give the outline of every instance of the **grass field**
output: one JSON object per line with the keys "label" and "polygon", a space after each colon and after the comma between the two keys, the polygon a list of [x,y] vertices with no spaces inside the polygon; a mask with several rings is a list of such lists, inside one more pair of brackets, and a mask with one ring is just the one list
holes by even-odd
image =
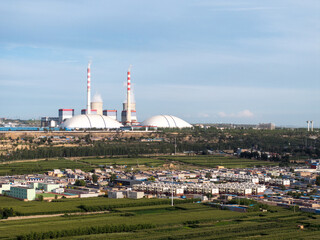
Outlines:
{"label": "grass field", "polygon": [[[241,213],[223,210],[218,210],[209,206],[193,203],[180,204],[173,207],[169,205],[139,206],[134,206],[135,202],[137,205],[145,201],[151,201],[146,199],[139,200],[98,198],[90,199],[71,199],[62,203],[63,207],[56,205],[58,203],[34,202],[16,202],[17,200],[6,198],[0,198],[0,205],[5,204],[13,207],[15,211],[19,209],[28,212],[38,213],[38,208],[45,209],[59,209],[72,210],[81,202],[88,205],[105,204],[129,203],[133,206],[119,208],[114,211],[109,213],[80,216],[66,216],[24,220],[6,221],[0,222],[0,239],[15,239],[17,235],[27,234],[31,232],[42,232],[68,230],[92,226],[119,225],[124,224],[129,225],[150,223],[154,228],[138,230],[131,232],[123,232],[85,235],[60,238],[59,239],[161,239],[265,239],[319,239],[320,229],[320,216],[313,215],[290,211],[282,208],[274,207],[275,212],[260,213],[262,212]],[[300,224],[304,225],[305,229],[301,230],[296,227]]]}
{"label": "grass field", "polygon": [[279,163],[259,160],[256,160],[240,158],[226,156],[206,155],[201,155],[197,156],[177,156],[159,157],[159,159],[165,159],[171,161],[176,161],[187,164],[192,164],[197,166],[214,168],[220,165],[221,165],[227,168],[241,168],[257,166],[277,166],[278,164]]}
{"label": "grass field", "polygon": [[57,194],[47,193],[42,193],[40,194],[36,194],[36,198],[38,198],[41,194],[44,198],[49,197],[55,197],[56,195]]}

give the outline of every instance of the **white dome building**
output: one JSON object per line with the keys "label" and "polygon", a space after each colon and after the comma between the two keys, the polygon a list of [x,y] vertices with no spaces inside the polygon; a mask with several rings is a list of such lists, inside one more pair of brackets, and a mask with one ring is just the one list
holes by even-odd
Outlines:
{"label": "white dome building", "polygon": [[160,128],[191,128],[192,126],[192,125],[181,119],[177,117],[170,115],[157,115],[147,119],[140,124],[143,126],[152,126]]}
{"label": "white dome building", "polygon": [[72,129],[90,129],[94,128],[101,129],[108,129],[119,128],[123,125],[117,121],[109,117],[97,114],[89,114],[84,115],[78,115],[74,117],[65,120],[60,126],[61,128]]}

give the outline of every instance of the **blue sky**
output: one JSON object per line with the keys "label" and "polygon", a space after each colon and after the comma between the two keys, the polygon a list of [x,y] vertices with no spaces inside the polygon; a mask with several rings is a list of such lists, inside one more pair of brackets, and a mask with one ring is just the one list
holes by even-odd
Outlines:
{"label": "blue sky", "polygon": [[214,123],[218,122],[245,123],[273,122],[277,125],[305,126],[305,120],[314,120],[316,128],[320,126],[320,0],[270,0],[266,1],[250,0],[228,0],[218,1],[212,0],[150,1],[144,0],[102,1],[77,0],[35,1],[0,1],[0,117],[38,118],[42,116],[56,116],[59,108],[75,108],[77,115],[86,105],[86,67],[88,60],[92,59],[92,94],[100,93],[104,102],[104,108],[122,110],[122,103],[125,99],[125,89],[126,71],[129,65],[133,64],[131,78],[133,83],[139,121],[157,114],[172,114],[192,123]]}

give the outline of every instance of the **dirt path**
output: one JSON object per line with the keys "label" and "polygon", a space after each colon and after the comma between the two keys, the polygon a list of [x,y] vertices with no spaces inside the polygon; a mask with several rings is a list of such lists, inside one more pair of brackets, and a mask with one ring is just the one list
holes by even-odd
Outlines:
{"label": "dirt path", "polygon": [[[6,219],[1,219],[0,222],[3,221],[21,220],[31,219],[38,218],[43,218],[54,217],[66,215],[63,213],[59,214],[53,214],[43,215],[39,215],[23,216],[9,217]],[[107,213],[110,211],[100,211],[98,212],[83,212],[69,213],[66,214],[70,215],[85,215],[98,214]]]}

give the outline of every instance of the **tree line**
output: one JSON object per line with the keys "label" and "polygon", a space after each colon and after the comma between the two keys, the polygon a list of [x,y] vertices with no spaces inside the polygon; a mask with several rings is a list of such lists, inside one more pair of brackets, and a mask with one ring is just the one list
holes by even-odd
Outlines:
{"label": "tree line", "polygon": [[30,232],[32,233],[17,236],[17,240],[31,240],[50,239],[67,237],[74,236],[78,236],[95,234],[112,233],[129,232],[146,229],[150,229],[155,227],[154,225],[150,224],[135,224],[133,225],[122,224],[118,225],[110,225],[98,226],[84,227],[66,230],[55,231],[39,232]]}

